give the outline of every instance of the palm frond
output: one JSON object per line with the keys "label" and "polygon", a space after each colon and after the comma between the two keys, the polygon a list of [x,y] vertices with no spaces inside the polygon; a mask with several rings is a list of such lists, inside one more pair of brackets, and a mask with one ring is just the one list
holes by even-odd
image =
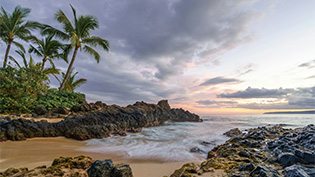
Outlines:
{"label": "palm frond", "polygon": [[86,79],[80,78],[82,79],[76,80],[74,83],[73,81],[72,88],[74,90],[87,82],[87,79]]}
{"label": "palm frond", "polygon": [[98,64],[99,62],[100,57],[99,53],[92,48],[86,45],[85,45],[83,49],[84,51],[94,56],[94,57],[97,62]]}
{"label": "palm frond", "polygon": [[100,46],[106,51],[108,51],[110,46],[109,42],[106,40],[96,36],[91,36],[93,37],[85,38],[82,42],[90,45],[94,47]]}
{"label": "palm frond", "polygon": [[11,56],[9,56],[9,59],[15,63],[20,69],[21,67],[19,63],[18,63],[16,59]]}
{"label": "palm frond", "polygon": [[25,49],[23,45],[15,41],[12,41],[15,46],[19,48],[19,49],[25,53]]}

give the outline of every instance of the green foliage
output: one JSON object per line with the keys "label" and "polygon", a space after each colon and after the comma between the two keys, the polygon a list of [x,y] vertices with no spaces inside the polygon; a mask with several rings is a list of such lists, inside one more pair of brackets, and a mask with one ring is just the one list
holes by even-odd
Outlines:
{"label": "green foliage", "polygon": [[39,105],[47,108],[50,109],[54,107],[58,107],[61,106],[70,108],[74,105],[82,104],[86,104],[85,97],[85,95],[81,93],[77,92],[60,91],[56,89],[49,89],[45,95],[38,98],[37,105]]}
{"label": "green foliage", "polygon": [[35,68],[23,68],[17,69],[9,66],[6,68],[0,68],[0,113],[9,113],[13,112],[18,113],[24,113],[31,112],[36,103],[37,99],[41,96],[45,94],[48,88],[48,83],[44,81],[47,80],[47,76],[42,73],[42,72]]}

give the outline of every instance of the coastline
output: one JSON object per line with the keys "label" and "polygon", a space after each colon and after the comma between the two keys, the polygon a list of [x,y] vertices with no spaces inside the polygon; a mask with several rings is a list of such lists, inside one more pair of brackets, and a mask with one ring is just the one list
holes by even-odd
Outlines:
{"label": "coastline", "polygon": [[94,160],[99,160],[112,159],[116,163],[125,163],[129,164],[132,170],[134,176],[139,177],[158,176],[162,176],[166,175],[169,176],[173,173],[175,169],[179,168],[186,162],[170,162],[148,161],[125,160],[117,154],[104,154],[87,152],[76,150],[85,146],[85,142],[62,137],[48,137],[46,138],[34,138],[28,139],[24,141],[8,141],[0,143],[1,150],[0,155],[1,160],[0,163],[0,171],[4,171],[9,168],[18,168],[27,167],[29,170],[42,165],[50,166],[55,158],[57,158],[61,156],[66,157],[73,157],[77,156],[82,155],[90,157]]}

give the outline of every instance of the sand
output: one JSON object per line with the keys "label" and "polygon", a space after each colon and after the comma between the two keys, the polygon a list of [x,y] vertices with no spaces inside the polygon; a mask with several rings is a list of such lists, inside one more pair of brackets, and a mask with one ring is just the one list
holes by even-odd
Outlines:
{"label": "sand", "polygon": [[25,167],[31,169],[38,166],[45,165],[49,166],[55,158],[62,156],[67,157],[72,157],[80,155],[85,155],[90,157],[95,160],[99,160],[112,159],[116,165],[116,163],[127,163],[131,166],[133,173],[135,177],[160,177],[166,175],[168,176],[174,172],[174,170],[179,168],[186,162],[175,162],[165,163],[157,162],[133,161],[127,160],[117,155],[113,154],[106,154],[94,153],[79,151],[78,149],[85,145],[85,141],[78,141],[61,137],[56,137],[52,138],[48,138],[35,138],[29,139],[25,141],[9,141],[0,143],[0,171],[3,171],[8,168],[12,167],[16,168]]}

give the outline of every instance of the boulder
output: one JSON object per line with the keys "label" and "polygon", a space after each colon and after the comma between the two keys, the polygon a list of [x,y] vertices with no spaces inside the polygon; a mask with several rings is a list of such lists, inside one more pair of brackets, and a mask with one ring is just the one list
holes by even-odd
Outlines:
{"label": "boulder", "polygon": [[235,129],[232,129],[224,133],[223,135],[225,135],[229,137],[233,137],[241,135],[243,133],[237,128],[233,128]]}
{"label": "boulder", "polygon": [[190,152],[193,153],[198,153],[202,154],[206,153],[206,152],[197,147],[194,147],[190,149]]}
{"label": "boulder", "polygon": [[115,166],[114,165],[114,169],[113,167],[111,174],[111,177],[133,177],[132,171],[129,165],[125,164],[119,164]]}
{"label": "boulder", "polygon": [[70,111],[73,112],[79,112],[80,110],[80,106],[79,105],[75,105],[71,107]]}
{"label": "boulder", "polygon": [[68,114],[69,113],[68,109],[62,106],[59,106],[58,109],[58,113],[63,114]]}
{"label": "boulder", "polygon": [[100,161],[98,160],[93,163],[92,163],[90,168],[87,170],[88,174],[89,177],[109,177],[111,176],[111,172],[113,168],[113,162],[112,160],[108,160]]}
{"label": "boulder", "polygon": [[48,112],[46,108],[42,106],[36,106],[34,109],[35,113],[38,115],[43,115],[47,113]]}

